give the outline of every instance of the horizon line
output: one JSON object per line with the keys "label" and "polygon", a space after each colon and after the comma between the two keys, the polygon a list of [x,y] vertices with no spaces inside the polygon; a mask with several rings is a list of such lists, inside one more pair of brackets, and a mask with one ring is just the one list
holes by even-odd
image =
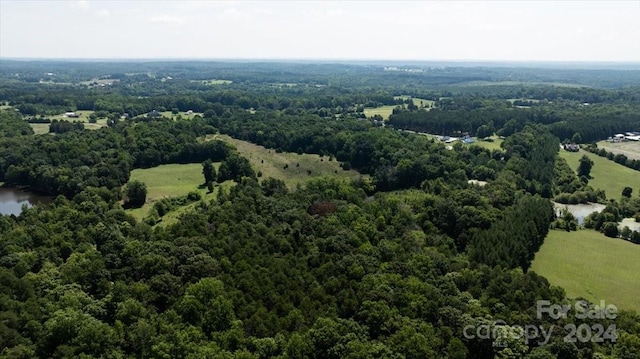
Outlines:
{"label": "horizon line", "polygon": [[267,61],[271,62],[276,61],[283,61],[288,62],[292,61],[319,62],[341,61],[354,62],[427,62],[480,63],[569,63],[592,64],[640,64],[640,60],[543,60],[537,59],[533,60],[511,59],[404,59],[382,58],[339,58],[283,57],[269,57],[265,58],[255,57],[29,57],[7,56],[0,56],[0,60],[29,61],[47,61],[51,60],[60,61],[221,61]]}

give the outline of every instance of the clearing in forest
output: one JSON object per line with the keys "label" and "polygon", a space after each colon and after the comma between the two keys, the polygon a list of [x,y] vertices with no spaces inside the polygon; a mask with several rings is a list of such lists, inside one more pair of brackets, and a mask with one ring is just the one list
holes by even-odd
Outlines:
{"label": "clearing in forest", "polygon": [[285,181],[289,189],[295,189],[298,184],[302,184],[306,181],[312,178],[328,176],[346,179],[353,179],[363,175],[354,170],[344,170],[340,167],[340,163],[334,159],[330,160],[329,156],[321,156],[314,154],[300,154],[289,152],[277,152],[273,149],[269,149],[249,142],[236,139],[226,135],[216,135],[214,138],[223,140],[235,146],[241,155],[247,158],[256,172],[260,171],[262,175],[260,179],[271,177]]}
{"label": "clearing in forest", "polygon": [[546,277],[552,285],[560,286],[564,288],[568,296],[575,298],[581,297],[598,304],[600,300],[605,300],[607,304],[614,304],[620,309],[632,309],[640,312],[640,287],[638,283],[638,273],[640,273],[640,246],[621,239],[610,238],[597,231],[585,229],[571,232],[551,230],[532,264],[531,270]]}

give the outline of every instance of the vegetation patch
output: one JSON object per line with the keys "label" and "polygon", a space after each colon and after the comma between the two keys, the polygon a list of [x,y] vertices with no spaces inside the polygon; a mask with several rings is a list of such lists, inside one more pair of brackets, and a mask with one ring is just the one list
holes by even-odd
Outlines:
{"label": "vegetation patch", "polygon": [[597,303],[602,300],[615,305],[620,309],[627,309],[640,310],[640,288],[637,281],[640,270],[640,246],[620,239],[606,237],[601,233],[591,230],[582,230],[571,232],[552,230],[547,236],[532,265],[532,270],[544,276],[553,284],[564,288],[568,296],[576,298],[581,297]]}
{"label": "vegetation patch", "polygon": [[35,135],[48,134],[49,132],[50,124],[48,123],[30,123]]}
{"label": "vegetation patch", "polygon": [[491,150],[502,150],[501,143],[502,145],[503,140],[498,136],[491,136],[491,137],[485,140],[481,139],[478,139],[474,144],[488,149]]}
{"label": "vegetation patch", "polygon": [[607,198],[620,198],[622,192],[625,187],[637,187],[638,179],[638,172],[602,157],[596,155],[583,150],[576,152],[569,152],[564,150],[560,150],[559,155],[567,161],[571,168],[577,171],[580,159],[584,154],[593,161],[593,166],[590,173],[591,178],[588,183],[595,189],[601,189],[605,191]]}
{"label": "vegetation patch", "polygon": [[174,120],[178,118],[187,119],[191,120],[192,119],[197,115],[200,116],[204,115],[201,113],[190,111],[192,112],[184,111],[180,111],[176,113],[171,111],[162,111],[164,112],[160,112],[162,116],[167,118],[174,119]]}
{"label": "vegetation patch", "polygon": [[[388,120],[393,111],[397,107],[401,107],[406,110],[407,106],[406,103],[401,105],[387,105],[374,108],[365,108],[364,113],[367,118],[373,117],[376,115],[380,115],[384,120]],[[435,105],[435,101],[431,100],[424,99],[418,98],[412,98],[413,104],[420,109],[428,110],[432,109]],[[408,96],[395,96],[395,100],[405,100],[411,97]]]}
{"label": "vegetation patch", "polygon": [[268,149],[262,146],[256,145],[246,141],[236,139],[226,135],[218,135],[216,137],[234,145],[240,154],[249,160],[254,170],[264,178],[272,177],[284,181],[289,189],[295,189],[298,184],[301,184],[312,178],[319,177],[328,176],[346,179],[354,179],[362,175],[354,170],[345,170],[341,168],[339,162],[327,156],[321,156],[313,154],[298,154],[290,152],[277,152],[273,149]]}
{"label": "vegetation patch", "polygon": [[627,142],[611,143],[607,141],[601,141],[597,143],[598,148],[603,148],[607,150],[607,152],[611,152],[615,154],[621,154],[626,156],[627,158],[632,159],[640,160],[640,142]]}
{"label": "vegetation patch", "polygon": [[375,108],[366,108],[364,109],[364,113],[367,118],[377,116],[375,115],[380,115],[384,120],[388,120],[390,115],[393,113],[393,109],[397,107],[399,105],[385,105],[387,106],[383,106]]}
{"label": "vegetation patch", "polygon": [[197,82],[206,85],[221,85],[230,84],[234,81],[229,80],[215,79],[209,79],[205,80],[195,80],[191,82]]}
{"label": "vegetation patch", "polygon": [[[149,212],[152,207],[154,202],[164,198],[183,196],[192,191],[196,191],[200,193],[205,200],[212,198],[212,196],[204,185],[204,178],[202,172],[202,164],[198,163],[194,164],[168,164],[146,169],[136,169],[131,172],[130,181],[138,180],[145,183],[148,190],[146,203],[142,207],[126,210],[139,220],[145,217]],[[214,165],[218,167],[219,163]]]}

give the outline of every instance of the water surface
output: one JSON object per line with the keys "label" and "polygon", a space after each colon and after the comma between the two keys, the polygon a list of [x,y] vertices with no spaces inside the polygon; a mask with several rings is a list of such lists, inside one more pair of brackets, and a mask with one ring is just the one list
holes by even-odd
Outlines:
{"label": "water surface", "polygon": [[21,189],[13,188],[0,188],[0,215],[12,215],[10,214],[19,215],[22,211],[22,206],[25,205],[29,207],[37,204],[41,204],[50,202],[52,198],[45,196],[40,196]]}

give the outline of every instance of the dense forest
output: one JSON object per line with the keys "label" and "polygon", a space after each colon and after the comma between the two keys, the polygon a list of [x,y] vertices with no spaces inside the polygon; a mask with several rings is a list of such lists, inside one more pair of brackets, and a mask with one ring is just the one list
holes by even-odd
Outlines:
{"label": "dense forest", "polygon": [[[0,80],[0,181],[7,187],[18,187],[54,197],[51,203],[24,208],[20,215],[0,215],[0,356],[12,358],[640,358],[640,313],[622,310],[613,317],[540,316],[539,301],[572,306],[576,300],[529,268],[550,229],[576,230],[576,221],[567,214],[557,217],[551,199],[564,203],[602,202],[607,209],[586,218],[583,226],[637,243],[633,233],[620,234],[611,227],[624,217],[640,217],[640,189],[635,182],[621,198],[606,198],[602,190],[589,186],[589,173],[576,173],[559,154],[562,141],[588,144],[619,132],[640,131],[640,73],[634,70],[589,70],[420,66],[421,71],[388,71],[378,63],[353,64],[161,62],[107,63],[25,62],[1,60]],[[216,186],[216,197],[204,201],[198,192],[154,202],[156,217],[183,206],[179,220],[166,226],[153,215],[139,221],[126,210],[133,204],[127,194],[132,170],[184,163],[202,164],[204,185]],[[350,181],[329,177],[310,180],[292,190],[283,180],[262,176],[235,147],[215,137],[223,134],[280,152],[316,154],[363,175]],[[458,143],[449,146],[434,137],[412,131],[444,135],[503,136],[502,145],[494,149]],[[576,340],[571,326],[615,328],[599,340]],[[388,121],[365,115],[365,109],[394,106]],[[526,325],[549,330],[549,337],[519,332]],[[86,119],[60,119],[60,113],[90,111]],[[487,328],[489,338],[470,337],[469,329]],[[411,97],[434,102],[430,109],[414,105]],[[34,125],[47,125],[49,134],[34,134]],[[633,168],[637,162],[623,158],[615,160]],[[216,183],[234,181],[228,189]]]}

